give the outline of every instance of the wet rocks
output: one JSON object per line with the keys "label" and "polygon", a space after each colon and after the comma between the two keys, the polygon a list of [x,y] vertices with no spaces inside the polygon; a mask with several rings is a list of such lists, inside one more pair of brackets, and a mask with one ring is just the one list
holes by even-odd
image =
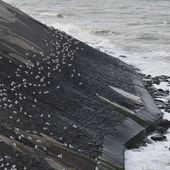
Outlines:
{"label": "wet rocks", "polygon": [[158,77],[156,77],[153,79],[153,83],[159,85],[161,81]]}
{"label": "wet rocks", "polygon": [[166,108],[165,111],[170,113],[170,108]]}
{"label": "wet rocks", "polygon": [[159,135],[155,135],[150,138],[154,141],[162,141],[166,140],[166,136],[162,135],[161,135],[157,134]]}
{"label": "wet rocks", "polygon": [[170,85],[170,77],[164,75],[153,77],[152,77],[149,75],[142,75],[143,77],[143,81],[144,85],[147,89],[151,95],[155,100],[155,102],[160,109],[164,109],[165,111],[170,112],[170,103],[167,98],[166,100],[162,99],[165,98],[169,96],[170,94],[169,90],[164,89],[160,87],[161,88],[156,88],[155,85],[160,85],[161,83],[165,83],[166,81],[167,85]]}
{"label": "wet rocks", "polygon": [[[143,82],[145,86],[153,98],[154,98],[155,102],[160,109],[165,110],[165,111],[170,113],[170,102],[168,101],[168,97],[170,94],[169,90],[166,90],[166,88],[163,88],[161,85],[161,83],[163,83],[167,82],[167,85],[170,84],[170,77],[164,75],[153,77],[150,76],[152,75],[142,75],[143,77]],[[162,135],[165,134],[170,127],[170,121],[166,119],[165,119],[161,121],[156,129],[156,130],[158,134],[153,135],[151,138],[154,141],[162,141],[166,140],[166,136]],[[160,86],[158,86],[159,84]]]}
{"label": "wet rocks", "polygon": [[120,58],[127,58],[127,56],[123,55],[119,55]]}
{"label": "wet rocks", "polygon": [[160,126],[159,125],[156,129],[158,133],[163,134],[166,132],[167,132],[168,128]]}
{"label": "wet rocks", "polygon": [[160,122],[159,126],[166,128],[170,128],[170,121],[166,119],[164,119]]}
{"label": "wet rocks", "polygon": [[166,105],[165,110],[165,111],[170,113],[170,101],[169,99]]}
{"label": "wet rocks", "polygon": [[[164,109],[167,107],[166,102],[165,104],[162,100],[158,99],[155,99],[155,102],[158,107],[158,108],[163,109]],[[165,110],[165,111],[166,111],[167,110]]]}
{"label": "wet rocks", "polygon": [[159,124],[159,125],[156,129],[158,133],[163,134],[166,132],[167,132],[167,131],[170,127],[170,121],[166,119],[162,120]]}

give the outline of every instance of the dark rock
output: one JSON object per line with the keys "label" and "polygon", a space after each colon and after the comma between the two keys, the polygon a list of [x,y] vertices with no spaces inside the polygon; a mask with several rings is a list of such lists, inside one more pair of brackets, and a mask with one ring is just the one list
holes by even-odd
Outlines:
{"label": "dark rock", "polygon": [[164,127],[160,126],[159,125],[156,129],[158,132],[162,134],[166,132],[169,128]]}
{"label": "dark rock", "polygon": [[168,90],[159,89],[155,89],[153,95],[154,93],[154,97],[161,97],[166,96],[170,93],[169,92]]}
{"label": "dark rock", "polygon": [[144,81],[144,86],[147,88],[152,87],[152,82],[150,81]]}
{"label": "dark rock", "polygon": [[119,55],[120,58],[127,58],[127,56],[123,55]]}
{"label": "dark rock", "polygon": [[167,107],[166,103],[161,100],[155,99],[155,102],[157,106],[161,109],[166,109]]}
{"label": "dark rock", "polygon": [[170,108],[165,108],[165,111],[170,113]]}
{"label": "dark rock", "polygon": [[161,75],[160,77],[159,75],[160,80],[166,82],[167,82],[170,77],[165,75]]}
{"label": "dark rock", "polygon": [[160,135],[155,135],[150,138],[154,141],[162,141],[166,140],[166,136]]}
{"label": "dark rock", "polygon": [[63,14],[57,14],[58,19],[59,18],[63,18],[64,17]]}
{"label": "dark rock", "polygon": [[152,84],[156,84],[159,85],[160,84],[160,80],[157,76],[156,78],[154,78],[152,82],[154,83]]}
{"label": "dark rock", "polygon": [[146,76],[147,79],[151,79],[153,77],[150,75],[146,75]]}
{"label": "dark rock", "polygon": [[166,119],[165,119],[161,121],[159,125],[160,126],[166,128],[170,128],[170,121]]}
{"label": "dark rock", "polygon": [[147,138],[145,138],[144,143],[147,144],[152,144],[153,142],[153,141]]}
{"label": "dark rock", "polygon": [[157,89],[158,92],[162,93],[166,92],[162,89]]}

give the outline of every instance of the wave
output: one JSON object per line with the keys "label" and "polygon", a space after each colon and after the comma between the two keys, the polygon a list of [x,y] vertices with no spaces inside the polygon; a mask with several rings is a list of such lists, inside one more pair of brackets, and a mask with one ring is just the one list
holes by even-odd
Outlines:
{"label": "wave", "polygon": [[112,31],[110,30],[95,30],[91,33],[93,33],[97,35],[108,35],[112,33]]}
{"label": "wave", "polygon": [[[145,74],[150,74],[153,76],[164,74],[170,76],[170,68],[169,70],[170,58],[167,56],[170,56],[170,49],[166,50],[168,45],[166,39],[166,37],[162,35],[161,41],[163,41],[163,43],[160,42],[160,40],[155,39],[155,37],[151,35],[144,35],[140,36],[138,33],[137,35],[130,32],[126,35],[124,35],[124,32],[120,33],[114,31],[109,29],[93,28],[87,28],[77,26],[73,24],[69,24],[70,20],[71,19],[67,16],[71,16],[66,12],[66,13],[50,11],[47,7],[44,11],[41,7],[38,11],[33,17],[50,26],[57,28],[86,43],[101,51],[105,52],[111,55],[119,58],[125,62],[136,67],[141,70]],[[64,19],[59,21],[65,23],[56,23],[56,18],[61,18],[64,17]],[[167,25],[168,21],[165,20],[161,23]],[[13,2],[13,0],[4,0],[8,2]],[[126,57],[120,57],[122,56],[128,56]],[[26,6],[22,6],[23,8]],[[149,23],[144,23],[147,24]]]}
{"label": "wave", "polygon": [[61,13],[51,12],[41,12],[40,15],[45,16],[49,16],[54,17],[63,18],[64,16],[65,15]]}
{"label": "wave", "polygon": [[[170,71],[169,67],[170,61],[170,53],[164,49],[156,49],[154,48],[149,51],[142,50],[136,51],[132,50],[134,51],[123,50],[124,46],[119,44],[117,45],[116,46],[116,42],[113,42],[105,36],[97,36],[95,32],[91,29],[84,29],[72,24],[66,24],[56,23],[52,25],[54,26],[54,27],[66,32],[68,34],[82,41],[95,48],[99,50],[107,53],[115,57],[119,58],[125,62],[137,68],[143,73],[149,75],[155,76],[164,74],[165,75],[170,76]],[[105,33],[105,30],[101,30],[102,32],[104,31]],[[122,56],[127,56],[125,57],[120,57]],[[142,49],[141,45],[140,48]]]}
{"label": "wave", "polygon": [[[119,58],[125,62],[136,67],[140,69],[142,73],[146,74],[150,74],[153,76],[165,74],[166,75],[170,75],[170,71],[169,67],[170,59],[166,56],[169,56],[167,51],[160,49],[156,51],[156,49],[146,52],[129,52],[122,50],[121,46],[116,46],[112,41],[108,39],[103,36],[96,36],[91,30],[85,29],[81,29],[80,27],[70,24],[64,24],[56,23],[53,25],[56,29],[57,28],[78,39],[94,47],[95,48]],[[121,57],[122,55],[128,57]]]}
{"label": "wave", "polygon": [[98,36],[97,36],[93,34],[91,29],[84,29],[72,24],[66,24],[56,23],[52,25],[53,27],[63,31],[72,36],[95,48],[99,49],[101,51],[106,52],[110,54],[115,54],[113,45],[110,40],[105,38],[106,37]]}

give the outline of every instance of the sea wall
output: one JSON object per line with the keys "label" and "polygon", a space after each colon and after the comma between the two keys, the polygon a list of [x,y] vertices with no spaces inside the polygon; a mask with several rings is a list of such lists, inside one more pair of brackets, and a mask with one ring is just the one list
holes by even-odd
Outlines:
{"label": "sea wall", "polygon": [[139,139],[139,132],[142,137],[151,129],[149,127],[162,118],[162,114],[157,108],[152,99],[142,84],[140,75],[133,70],[133,68],[114,57],[99,51],[57,29],[50,28],[17,9],[1,1],[0,2],[0,158],[3,158],[2,165],[5,168],[8,161],[8,168],[15,164],[17,169],[33,169],[50,170],[55,169],[59,170],[63,169],[74,170],[92,170],[97,168],[102,170],[107,169],[123,169],[124,163],[124,144],[129,145],[136,141],[134,135]]}

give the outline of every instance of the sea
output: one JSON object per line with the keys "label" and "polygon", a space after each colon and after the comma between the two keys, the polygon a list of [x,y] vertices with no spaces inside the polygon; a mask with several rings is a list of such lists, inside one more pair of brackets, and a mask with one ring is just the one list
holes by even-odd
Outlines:
{"label": "sea", "polygon": [[[170,0],[87,0],[12,0],[3,0],[20,9],[48,26],[57,28],[82,41],[96,48],[122,60],[138,69],[138,71],[146,75],[157,76],[163,75],[170,76]],[[170,147],[170,131],[168,131],[167,136],[169,140],[161,143],[153,143],[140,148],[126,151],[125,156],[125,170],[170,170],[170,151],[164,148]],[[165,113],[165,118],[170,119],[169,113]],[[166,88],[170,89],[168,86]]]}

